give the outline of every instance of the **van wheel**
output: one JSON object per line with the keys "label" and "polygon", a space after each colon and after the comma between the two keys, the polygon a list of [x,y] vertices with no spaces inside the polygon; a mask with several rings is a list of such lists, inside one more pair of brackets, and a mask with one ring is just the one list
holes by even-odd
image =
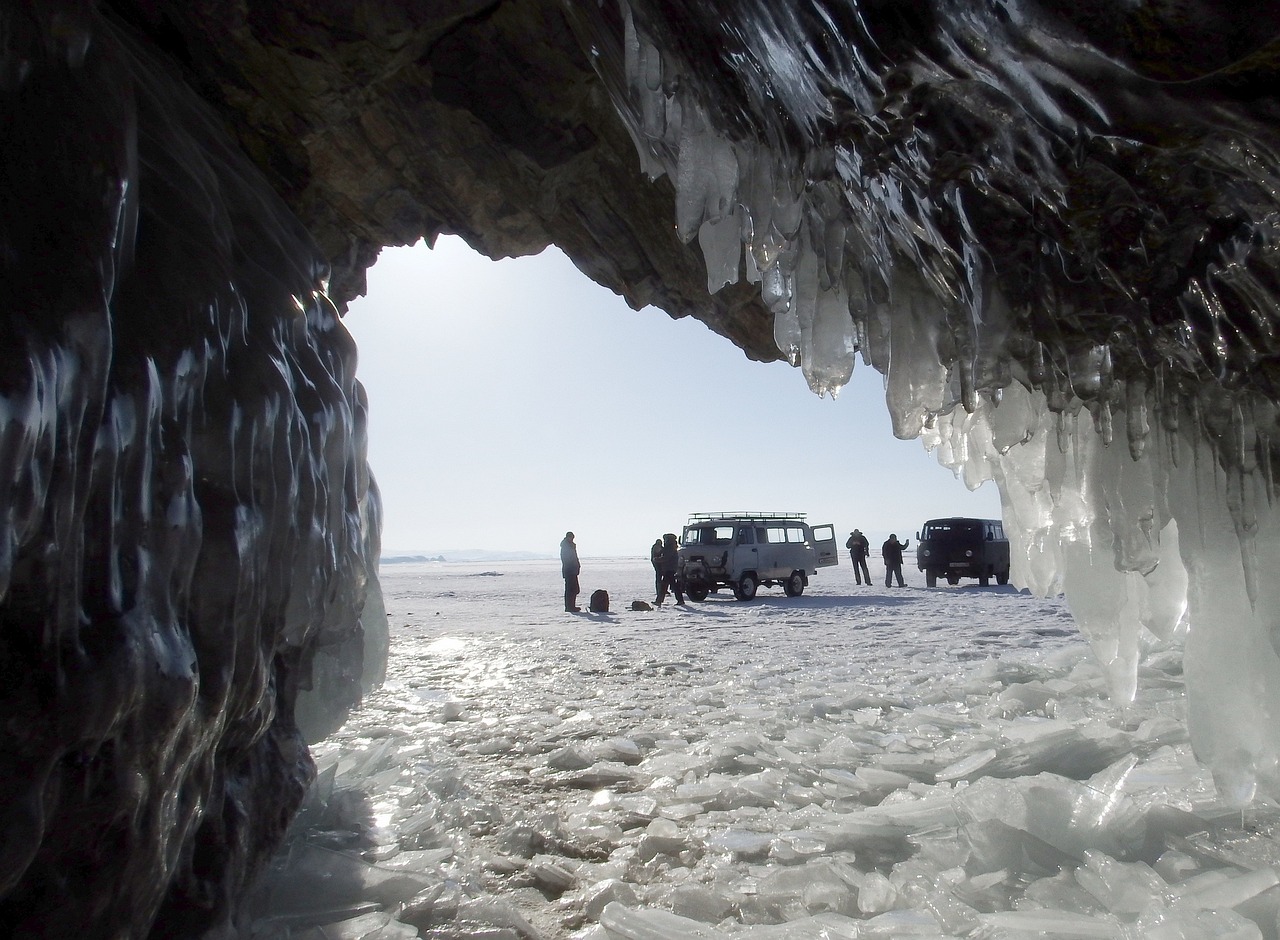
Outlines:
{"label": "van wheel", "polygon": [[937,584],[937,573],[932,570],[926,570],[925,574],[927,587],[934,588]]}
{"label": "van wheel", "polygon": [[1009,570],[1005,570],[996,573],[996,581],[998,585],[1007,585],[1009,578]]}
{"label": "van wheel", "polygon": [[989,586],[990,579],[988,574],[984,573],[979,576],[979,584],[984,587]]}
{"label": "van wheel", "polygon": [[954,586],[959,583],[959,576],[955,575],[947,574],[946,579],[948,584]]}
{"label": "van wheel", "polygon": [[741,601],[751,600],[755,597],[758,586],[758,581],[753,573],[748,572],[742,575],[740,579],[734,586],[734,594],[737,599]]}
{"label": "van wheel", "polygon": [[805,585],[804,576],[800,571],[795,571],[783,582],[784,592],[789,597],[796,597],[802,595]]}
{"label": "van wheel", "polygon": [[696,602],[701,602],[705,600],[709,593],[707,586],[700,583],[687,585],[686,592],[690,599]]}

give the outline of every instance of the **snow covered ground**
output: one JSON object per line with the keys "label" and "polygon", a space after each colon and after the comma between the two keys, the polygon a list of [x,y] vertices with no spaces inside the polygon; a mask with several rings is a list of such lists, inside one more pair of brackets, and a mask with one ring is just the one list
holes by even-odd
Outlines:
{"label": "snow covered ground", "polygon": [[1153,642],[1146,651],[1136,703],[1121,708],[1107,700],[1104,680],[1060,600],[1041,600],[1006,586],[926,589],[908,559],[908,588],[856,587],[849,566],[821,570],[799,599],[772,588],[743,604],[725,592],[686,607],[631,612],[631,600],[653,601],[652,571],[646,561],[584,559],[581,604],[595,587],[611,594],[610,614],[565,614],[557,561],[385,565],[381,573],[393,638],[388,680],[340,732],[313,748],[321,772],[287,850],[275,862],[242,937],[606,940],[889,938],[1277,938],[1280,816],[1273,807],[1225,807],[1186,746],[1180,650]]}

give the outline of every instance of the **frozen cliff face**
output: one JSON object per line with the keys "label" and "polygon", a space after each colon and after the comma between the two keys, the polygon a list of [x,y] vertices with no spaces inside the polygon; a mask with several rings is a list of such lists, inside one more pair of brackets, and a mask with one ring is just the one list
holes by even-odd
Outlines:
{"label": "frozen cliff face", "polygon": [[336,675],[320,711],[341,714],[359,698],[362,607],[372,541],[362,523],[378,510],[366,469],[362,394],[354,378],[355,349],[324,292],[326,266],[304,230],[202,104],[159,62],[80,4],[42,3],[0,10],[0,163],[5,169],[0,194],[0,513],[0,706],[5,728],[0,740],[0,932],[7,936],[145,937],[156,921],[163,936],[192,937],[217,928],[231,900],[277,843],[314,772],[294,719],[294,700],[316,675]]}
{"label": "frozen cliff face", "polygon": [[1226,794],[1243,802],[1258,794],[1280,795],[1280,677],[1272,568],[1280,534],[1272,502],[1277,400],[1280,173],[1273,64],[1254,36],[1274,36],[1275,10],[1141,7],[1062,14],[1035,3],[701,3],[688,7],[636,0],[599,8],[578,7],[578,29],[630,130],[646,174],[674,181],[676,231],[703,251],[710,292],[743,279],[756,285],[773,314],[776,343],[819,394],[837,393],[860,358],[885,374],[887,403],[900,438],[920,437],[970,482],[997,481],[1019,555],[1014,579],[1044,593],[1063,590],[1121,700],[1132,697],[1141,634],[1169,635],[1185,614],[1191,624],[1186,666],[1192,740]]}

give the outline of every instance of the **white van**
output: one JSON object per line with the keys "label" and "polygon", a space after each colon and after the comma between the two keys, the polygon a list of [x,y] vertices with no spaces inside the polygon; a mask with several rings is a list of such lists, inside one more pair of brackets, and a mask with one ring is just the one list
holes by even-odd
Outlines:
{"label": "white van", "polygon": [[781,584],[787,596],[799,596],[818,567],[837,565],[839,558],[834,525],[809,526],[803,513],[726,513],[693,513],[683,531],[678,573],[687,594],[693,601],[701,601],[721,586],[730,587],[739,601],[754,598],[759,586]]}

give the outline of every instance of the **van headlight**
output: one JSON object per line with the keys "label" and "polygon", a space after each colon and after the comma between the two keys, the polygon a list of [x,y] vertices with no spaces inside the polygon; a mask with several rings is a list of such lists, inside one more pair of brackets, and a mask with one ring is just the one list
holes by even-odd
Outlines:
{"label": "van headlight", "polygon": [[931,553],[930,550],[926,549],[920,553],[922,557],[929,557]]}
{"label": "van headlight", "polygon": [[970,558],[973,557],[974,552],[971,550],[966,550],[965,552],[965,556]]}

